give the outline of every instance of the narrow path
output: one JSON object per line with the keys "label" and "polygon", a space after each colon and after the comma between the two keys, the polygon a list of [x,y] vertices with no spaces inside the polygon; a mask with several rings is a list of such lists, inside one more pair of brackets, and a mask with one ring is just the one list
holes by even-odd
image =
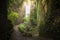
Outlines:
{"label": "narrow path", "polygon": [[11,36],[11,39],[9,40],[35,40],[31,37],[26,37],[22,36],[22,35],[19,31],[18,29],[19,25],[18,25],[14,27],[14,31]]}
{"label": "narrow path", "polygon": [[[22,35],[23,34],[19,32],[21,31],[18,30],[19,25],[16,25],[14,28],[14,32],[12,33],[11,38],[10,40],[38,40],[38,39],[31,37],[26,37]],[[42,37],[40,37],[40,40],[51,40],[53,39]]]}

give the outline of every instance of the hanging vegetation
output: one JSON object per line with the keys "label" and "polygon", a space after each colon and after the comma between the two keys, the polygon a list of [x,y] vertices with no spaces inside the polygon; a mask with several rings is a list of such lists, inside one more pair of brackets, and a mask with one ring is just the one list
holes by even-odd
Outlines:
{"label": "hanging vegetation", "polygon": [[18,12],[19,7],[22,5],[23,0],[9,0],[8,9],[8,19],[12,21],[13,26],[14,25],[18,17],[19,17]]}

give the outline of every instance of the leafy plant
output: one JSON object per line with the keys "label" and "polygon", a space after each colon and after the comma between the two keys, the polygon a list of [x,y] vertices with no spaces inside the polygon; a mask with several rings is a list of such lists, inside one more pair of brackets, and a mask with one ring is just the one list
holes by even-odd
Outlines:
{"label": "leafy plant", "polygon": [[23,36],[30,36],[28,37],[32,36],[32,26],[31,28],[27,26],[30,26],[25,24],[25,23],[21,23],[23,24],[20,24],[19,29],[22,34],[23,32]]}
{"label": "leafy plant", "polygon": [[29,22],[30,18],[28,17],[24,17],[24,19],[23,17],[24,21]]}
{"label": "leafy plant", "polygon": [[12,21],[12,22],[14,25],[16,20],[19,16],[17,12],[12,12],[8,15],[8,19]]}
{"label": "leafy plant", "polygon": [[27,26],[23,23],[21,25],[20,23],[19,30],[22,32],[24,32]]}

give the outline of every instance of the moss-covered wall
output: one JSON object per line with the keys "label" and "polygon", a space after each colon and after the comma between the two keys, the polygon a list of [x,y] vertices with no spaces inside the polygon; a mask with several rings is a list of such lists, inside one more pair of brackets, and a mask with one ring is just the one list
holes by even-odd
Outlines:
{"label": "moss-covered wall", "polygon": [[[19,17],[15,20],[14,19],[12,20],[16,22],[13,24],[19,24],[24,20],[22,19],[24,15],[24,11],[23,4],[24,0],[9,0],[8,5],[8,17],[11,13],[12,16],[12,11],[14,15],[14,13],[18,14]],[[12,17],[13,19],[13,16],[10,17],[11,18]],[[9,20],[9,16],[8,18]],[[15,18],[15,17],[14,16],[14,18]]]}
{"label": "moss-covered wall", "polygon": [[[49,37],[49,38],[53,38],[55,40],[60,40],[59,37],[60,39],[60,11],[59,13],[60,9],[60,2],[59,4],[60,0],[46,0],[45,3],[47,3],[47,7],[47,12],[44,13],[47,13],[43,15],[45,15],[45,18],[44,22],[45,20],[45,24],[44,28],[42,26],[43,29],[42,28],[40,31],[41,33],[41,30],[43,30],[42,34],[42,36]],[[43,5],[44,9],[46,9],[46,8],[45,8],[46,4],[43,4],[44,6]],[[43,1],[44,0],[42,0],[42,1]],[[45,11],[46,11],[46,10],[45,10]]]}

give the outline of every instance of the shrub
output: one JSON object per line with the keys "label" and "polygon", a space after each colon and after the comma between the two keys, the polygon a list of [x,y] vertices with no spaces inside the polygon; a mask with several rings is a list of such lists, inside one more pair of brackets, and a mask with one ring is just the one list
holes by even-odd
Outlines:
{"label": "shrub", "polygon": [[25,22],[29,22],[30,18],[29,17],[25,17],[23,18]]}
{"label": "shrub", "polygon": [[21,24],[20,24],[19,28],[20,32],[25,32],[25,30],[27,26],[23,23]]}
{"label": "shrub", "polygon": [[12,12],[8,15],[8,19],[12,21],[12,22],[14,25],[16,20],[19,16],[17,12]]}
{"label": "shrub", "polygon": [[32,29],[33,28],[29,27],[30,26],[24,23],[22,23],[21,25],[20,23],[19,30],[22,34],[23,32],[23,36],[31,36],[32,34],[31,35]]}

